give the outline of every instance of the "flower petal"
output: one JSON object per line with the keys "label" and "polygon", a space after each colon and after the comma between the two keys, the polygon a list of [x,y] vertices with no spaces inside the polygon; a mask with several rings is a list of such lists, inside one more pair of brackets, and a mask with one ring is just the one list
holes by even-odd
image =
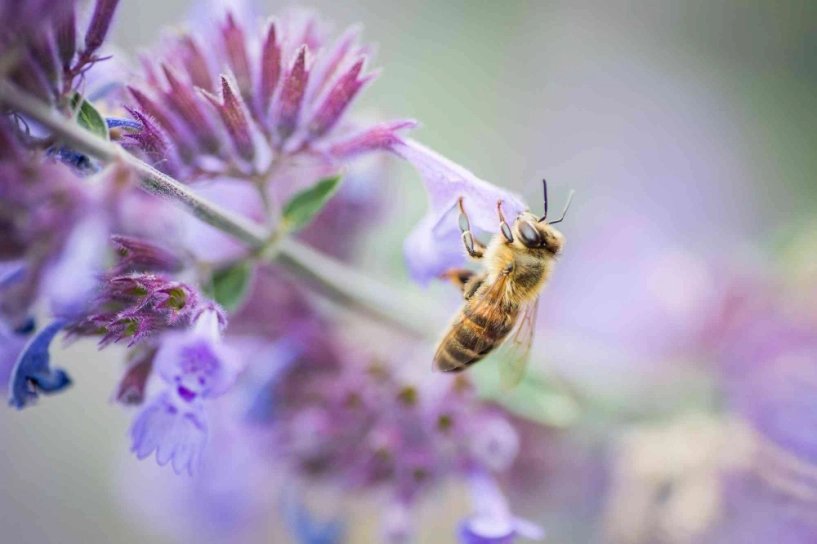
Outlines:
{"label": "flower petal", "polygon": [[190,404],[181,403],[169,392],[164,392],[141,410],[134,421],[131,431],[132,450],[140,460],[147,458],[155,451],[158,464],[163,466],[172,461],[174,471],[179,474],[186,469],[191,475],[199,468],[200,458],[208,436],[208,429],[204,409],[201,401]]}
{"label": "flower petal", "polygon": [[184,333],[172,333],[165,336],[154,361],[155,369],[166,382],[176,388],[176,392],[182,400],[189,403],[201,398],[216,397],[227,391],[232,385],[240,369],[240,363],[232,350],[221,343],[220,322],[217,310],[206,310],[201,313],[193,327]]}
{"label": "flower petal", "polygon": [[536,540],[543,538],[544,532],[537,526],[527,521],[512,517],[507,500],[499,488],[495,480],[482,471],[470,475],[469,480],[474,513],[461,524],[459,534],[461,544],[511,544],[517,535]]}
{"label": "flower petal", "polygon": [[447,268],[464,262],[465,254],[461,242],[453,242],[460,237],[456,207],[458,199],[462,197],[464,207],[468,215],[472,230],[476,235],[497,232],[499,222],[496,207],[499,200],[503,201],[502,207],[506,217],[513,217],[528,208],[519,196],[499,188],[477,177],[471,172],[413,140],[406,140],[391,146],[394,153],[413,164],[422,177],[429,195],[429,211],[411,233],[404,248],[412,277],[420,283],[427,283],[430,279],[443,273]]}
{"label": "flower petal", "polygon": [[39,393],[49,394],[60,391],[72,383],[66,372],[61,369],[50,369],[50,360],[49,347],[51,342],[56,335],[68,322],[63,319],[57,319],[44,328],[29,341],[18,358],[11,375],[11,393],[9,404],[19,409],[23,408],[38,398]]}

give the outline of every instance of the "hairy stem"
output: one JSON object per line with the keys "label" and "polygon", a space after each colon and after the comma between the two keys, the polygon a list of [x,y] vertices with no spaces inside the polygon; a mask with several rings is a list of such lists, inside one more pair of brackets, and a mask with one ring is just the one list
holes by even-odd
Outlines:
{"label": "hairy stem", "polygon": [[[9,81],[0,81],[0,102],[26,115],[51,130],[53,134],[73,149],[87,154],[107,163],[120,161],[138,174],[142,189],[150,193],[178,204],[204,222],[244,242],[252,248],[261,249],[268,246],[272,234],[265,228],[198,195],[188,187],[130,154],[114,143],[102,139],[61,115],[45,103],[31,96]],[[291,238],[287,238],[276,242],[275,260],[297,273],[305,275],[317,282],[334,297],[360,308],[401,328],[424,336],[436,333],[442,321],[434,305],[423,299],[405,294],[399,289],[388,286]]]}

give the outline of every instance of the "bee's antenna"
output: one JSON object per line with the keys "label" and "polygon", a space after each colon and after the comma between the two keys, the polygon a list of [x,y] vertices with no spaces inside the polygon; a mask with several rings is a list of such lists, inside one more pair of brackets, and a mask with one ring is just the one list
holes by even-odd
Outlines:
{"label": "bee's antenna", "polygon": [[545,221],[547,216],[548,210],[548,205],[547,184],[546,179],[543,179],[544,206],[544,214],[540,220],[538,221],[540,222]]}
{"label": "bee's antenna", "polygon": [[560,222],[563,221],[569,208],[571,202],[575,191],[571,190],[568,196],[567,202],[564,209],[561,217],[557,220],[551,222],[548,224],[555,224]]}

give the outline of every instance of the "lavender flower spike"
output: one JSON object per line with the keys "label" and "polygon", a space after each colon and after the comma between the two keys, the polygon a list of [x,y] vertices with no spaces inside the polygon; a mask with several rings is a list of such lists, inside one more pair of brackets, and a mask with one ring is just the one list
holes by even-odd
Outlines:
{"label": "lavender flower spike", "polygon": [[471,474],[470,481],[472,500],[475,513],[461,524],[459,534],[459,543],[464,544],[513,544],[515,537],[520,536],[533,540],[541,540],[544,536],[544,531],[536,525],[528,521],[512,517],[506,499],[493,479],[484,473]]}
{"label": "lavender flower spike", "polygon": [[197,470],[208,435],[204,400],[221,395],[230,388],[239,370],[235,355],[221,344],[221,330],[225,321],[219,309],[212,305],[198,314],[192,327],[184,333],[167,333],[155,357],[152,367],[168,386],[162,393],[140,411],[131,428],[132,450],[139,459],[145,459],[155,452],[158,465],[171,463],[175,472],[180,473],[187,470],[191,475]]}
{"label": "lavender flower spike", "polygon": [[19,409],[23,408],[37,399],[39,393],[49,394],[57,392],[70,385],[71,381],[66,372],[61,369],[50,369],[50,363],[49,346],[54,337],[66,324],[65,320],[59,319],[52,322],[33,337],[22,351],[11,374],[11,393],[9,404]]}
{"label": "lavender flower spike", "polygon": [[406,140],[391,147],[394,153],[413,164],[423,179],[429,195],[429,211],[411,233],[405,243],[404,251],[412,277],[423,285],[449,268],[461,265],[465,258],[458,225],[457,202],[461,198],[470,220],[472,229],[482,234],[496,232],[499,225],[496,208],[498,199],[503,201],[502,207],[505,215],[511,218],[528,208],[519,196],[496,187],[478,178],[474,174],[415,141]]}

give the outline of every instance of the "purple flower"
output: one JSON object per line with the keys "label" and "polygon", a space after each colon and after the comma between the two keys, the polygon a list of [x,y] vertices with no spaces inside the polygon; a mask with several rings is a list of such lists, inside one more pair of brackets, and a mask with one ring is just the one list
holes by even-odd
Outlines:
{"label": "purple flower", "polygon": [[158,395],[140,411],[133,423],[130,433],[132,441],[131,451],[141,460],[151,456],[155,450],[157,463],[162,466],[171,462],[175,473],[180,474],[186,470],[192,475],[199,467],[201,456],[207,440],[208,430],[204,406],[200,400],[191,402],[177,397],[169,390]]}
{"label": "purple flower", "polygon": [[107,278],[87,313],[68,327],[71,333],[78,336],[103,335],[99,345],[103,346],[129,338],[131,346],[159,333],[175,328],[186,326],[201,309],[202,298],[193,287],[163,275],[147,273],[133,273]]}
{"label": "purple flower", "polygon": [[471,494],[474,513],[461,524],[459,534],[460,544],[512,544],[518,536],[534,540],[541,540],[544,536],[543,529],[528,521],[513,517],[508,506],[507,501],[494,480],[482,473],[476,473],[470,476]]}
{"label": "purple flower", "polygon": [[183,268],[184,262],[171,251],[144,239],[120,235],[110,237],[117,251],[118,263],[108,272],[114,276],[120,275],[131,272],[145,272],[149,271],[164,272],[178,272]]}
{"label": "purple flower", "polygon": [[119,0],[97,0],[87,29],[84,35],[84,47],[80,50],[77,38],[76,1],[35,0],[22,2],[11,0],[0,1],[0,18],[3,22],[3,27],[0,31],[0,56],[12,47],[24,45],[22,59],[11,75],[15,82],[26,90],[42,99],[65,107],[87,73],[101,58],[97,52],[105,40]]}
{"label": "purple flower", "polygon": [[11,392],[9,404],[19,409],[23,408],[36,400],[40,393],[49,394],[58,392],[70,385],[71,381],[66,372],[61,369],[51,369],[49,349],[52,340],[66,324],[66,320],[55,320],[32,337],[19,356],[11,374]]}
{"label": "purple flower", "polygon": [[[270,449],[277,453],[276,458],[306,477],[340,484],[346,489],[387,489],[394,504],[402,505],[407,509],[448,478],[462,476],[474,470],[502,471],[508,468],[518,448],[518,439],[512,429],[502,423],[502,411],[481,402],[465,378],[434,377],[420,380],[412,379],[382,363],[364,365],[337,352],[324,332],[313,340],[287,372],[270,385],[273,392],[258,399],[274,398],[275,417],[267,421],[256,421],[255,425],[269,425]],[[396,520],[385,523],[397,543],[399,534],[410,534],[410,524],[400,529]],[[384,513],[390,520],[394,512],[387,509]],[[252,410],[259,411],[255,402]]]}
{"label": "purple flower", "polygon": [[426,186],[429,198],[429,210],[413,230],[406,241],[404,251],[409,270],[414,280],[424,284],[453,266],[461,266],[465,259],[458,222],[457,202],[461,198],[475,235],[494,233],[498,230],[497,201],[502,200],[502,208],[506,217],[513,217],[528,208],[518,196],[496,187],[478,178],[469,171],[420,144],[410,139],[391,146],[393,152],[411,163],[419,172]]}
{"label": "purple flower", "polygon": [[155,451],[158,464],[163,466],[171,461],[176,474],[186,470],[191,474],[197,469],[208,434],[204,400],[222,395],[231,386],[240,369],[234,354],[221,343],[221,331],[225,323],[220,310],[211,307],[200,311],[189,331],[165,334],[153,361],[153,369],[166,385],[164,390],[141,410],[134,421],[131,431],[132,450],[139,459],[144,459]]}
{"label": "purple flower", "polygon": [[[206,12],[209,22],[203,26],[216,35],[215,39],[195,32],[186,33],[170,40],[155,57],[142,59],[143,74],[130,86],[135,116],[146,127],[141,133],[128,138],[162,169],[175,172],[184,181],[222,177],[250,179],[255,183],[282,185],[279,180],[293,164],[314,163],[330,170],[324,176],[334,174],[348,158],[369,151],[388,148],[399,140],[395,132],[414,124],[408,121],[366,128],[348,117],[347,112],[353,101],[378,74],[365,70],[370,47],[358,44],[358,29],[347,30],[334,44],[327,43],[316,18],[292,13],[259,28],[230,11]],[[321,177],[301,180],[301,186],[315,184]],[[273,205],[282,206],[285,201],[273,200]],[[361,131],[371,131],[361,141]]]}
{"label": "purple flower", "polygon": [[31,318],[21,327],[15,328],[4,320],[0,318],[0,386],[5,386],[9,382],[14,365],[27,342],[35,324]]}
{"label": "purple flower", "polygon": [[116,10],[119,0],[97,0],[85,37],[85,48],[82,54],[90,56],[97,51],[104,41]]}

